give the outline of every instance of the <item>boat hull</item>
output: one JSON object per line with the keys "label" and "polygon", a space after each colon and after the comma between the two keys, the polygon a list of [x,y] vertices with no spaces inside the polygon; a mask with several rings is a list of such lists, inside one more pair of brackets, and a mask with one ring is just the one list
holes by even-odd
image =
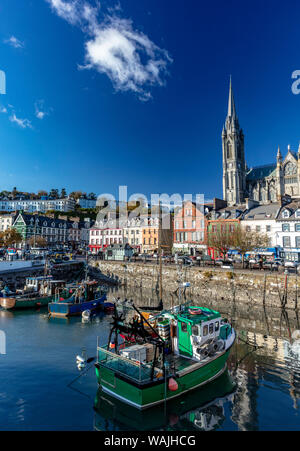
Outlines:
{"label": "boat hull", "polygon": [[83,311],[87,310],[91,310],[91,311],[99,309],[102,307],[107,298],[105,294],[101,298],[91,301],[74,304],[66,302],[55,302],[49,303],[48,308],[49,314],[53,317],[65,317],[76,316],[81,315]]}
{"label": "boat hull", "polygon": [[103,391],[116,398],[140,410],[143,410],[178,397],[192,390],[200,387],[216,379],[222,375],[227,367],[227,360],[230,352],[230,348],[222,354],[204,365],[195,365],[196,368],[182,374],[178,374],[176,378],[178,388],[175,392],[170,390],[164,380],[155,381],[151,382],[147,385],[142,386],[134,383],[125,377],[102,365],[99,362],[95,364],[98,383],[101,387]]}
{"label": "boat hull", "polygon": [[52,301],[54,296],[46,296],[48,297],[26,298],[22,299],[14,298],[0,298],[0,305],[3,309],[7,310],[24,309],[37,308],[48,305],[48,303]]}

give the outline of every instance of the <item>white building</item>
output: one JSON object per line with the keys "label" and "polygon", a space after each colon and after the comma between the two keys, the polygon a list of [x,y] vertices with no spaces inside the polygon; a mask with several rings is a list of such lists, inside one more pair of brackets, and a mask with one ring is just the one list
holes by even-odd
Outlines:
{"label": "white building", "polygon": [[280,229],[280,226],[277,221],[276,221],[281,209],[281,203],[274,203],[267,205],[260,205],[252,208],[246,211],[243,215],[243,220],[241,221],[241,225],[246,228],[247,231],[253,231],[264,234],[268,235],[270,239],[270,248],[274,248],[281,245],[280,241],[278,237],[278,233]]}
{"label": "white building", "polygon": [[63,199],[45,199],[31,200],[27,199],[5,200],[0,200],[0,211],[6,212],[19,211],[23,211],[31,213],[38,212],[45,213],[50,210],[54,210],[64,212],[74,211],[76,203],[74,199],[70,198]]}
{"label": "white building", "polygon": [[3,232],[11,228],[13,223],[15,219],[15,215],[11,214],[2,214],[4,215],[0,215],[0,231]]}
{"label": "white building", "polygon": [[282,208],[277,218],[277,227],[275,232],[276,236],[276,241],[283,249],[284,254],[284,258],[289,261],[293,261],[300,262],[300,199],[293,201]]}
{"label": "white building", "polygon": [[141,248],[142,244],[142,225],[143,223],[140,218],[134,218],[127,221],[124,228],[123,229],[123,236],[124,244],[128,244],[133,247],[142,249]]}
{"label": "white building", "polygon": [[112,244],[123,244],[123,229],[117,226],[115,221],[102,221],[96,222],[94,226],[90,229],[89,238],[89,245],[90,249],[93,253],[97,253],[102,250],[104,246],[106,247]]}

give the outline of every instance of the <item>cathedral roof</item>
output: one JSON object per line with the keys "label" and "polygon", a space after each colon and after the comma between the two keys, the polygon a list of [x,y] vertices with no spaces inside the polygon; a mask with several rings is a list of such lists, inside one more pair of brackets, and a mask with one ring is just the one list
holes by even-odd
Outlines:
{"label": "cathedral roof", "polygon": [[275,171],[277,166],[276,164],[271,164],[269,165],[260,166],[252,168],[251,168],[247,174],[246,179],[247,177],[247,181],[250,181],[261,180],[272,175],[275,175]]}

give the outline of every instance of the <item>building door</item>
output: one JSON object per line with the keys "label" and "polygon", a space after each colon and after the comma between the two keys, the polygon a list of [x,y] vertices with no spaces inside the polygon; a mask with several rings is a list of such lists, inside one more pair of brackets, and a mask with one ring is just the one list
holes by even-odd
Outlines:
{"label": "building door", "polygon": [[180,354],[191,357],[193,353],[192,347],[191,336],[191,324],[183,321],[179,321],[178,326],[178,346]]}

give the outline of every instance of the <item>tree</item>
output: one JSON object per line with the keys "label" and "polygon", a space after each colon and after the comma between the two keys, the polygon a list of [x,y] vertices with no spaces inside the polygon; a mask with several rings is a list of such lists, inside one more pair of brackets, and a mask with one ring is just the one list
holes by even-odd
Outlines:
{"label": "tree", "polygon": [[51,189],[50,194],[49,192],[49,197],[53,198],[54,199],[58,199],[59,197],[59,190],[57,189]]}
{"label": "tree", "polygon": [[242,262],[244,267],[245,254],[251,252],[255,251],[257,249],[261,248],[265,248],[269,246],[270,242],[268,235],[264,234],[254,231],[248,231],[246,228],[239,225],[233,233],[233,245],[235,249],[242,255]]}
{"label": "tree", "polygon": [[67,193],[65,188],[64,187],[61,191],[61,196],[60,194],[61,199],[65,199],[67,197]]}
{"label": "tree", "polygon": [[95,193],[92,192],[88,194],[88,199],[92,200],[96,200],[97,198]]}
{"label": "tree", "polygon": [[39,247],[43,248],[47,246],[47,241],[44,237],[40,236],[33,236],[29,238],[28,243],[31,247]]}
{"label": "tree", "polygon": [[212,248],[218,252],[219,256],[223,256],[224,259],[229,250],[233,248],[235,243],[234,239],[233,232],[229,231],[227,227],[225,225],[226,229],[224,230],[219,226],[215,232],[208,232],[207,237],[207,246],[211,248]]}
{"label": "tree", "polygon": [[69,196],[73,198],[73,199],[77,201],[82,195],[82,192],[80,191],[74,191],[76,192],[71,192]]}
{"label": "tree", "polygon": [[10,228],[5,231],[0,233],[0,243],[6,247],[15,245],[23,241],[23,238],[21,234],[14,228]]}
{"label": "tree", "polygon": [[39,198],[43,197],[47,197],[48,196],[48,192],[43,190],[39,190],[41,191],[38,191],[38,196]]}
{"label": "tree", "polygon": [[15,199],[18,193],[17,189],[18,188],[14,187],[11,194],[12,194],[13,199]]}

